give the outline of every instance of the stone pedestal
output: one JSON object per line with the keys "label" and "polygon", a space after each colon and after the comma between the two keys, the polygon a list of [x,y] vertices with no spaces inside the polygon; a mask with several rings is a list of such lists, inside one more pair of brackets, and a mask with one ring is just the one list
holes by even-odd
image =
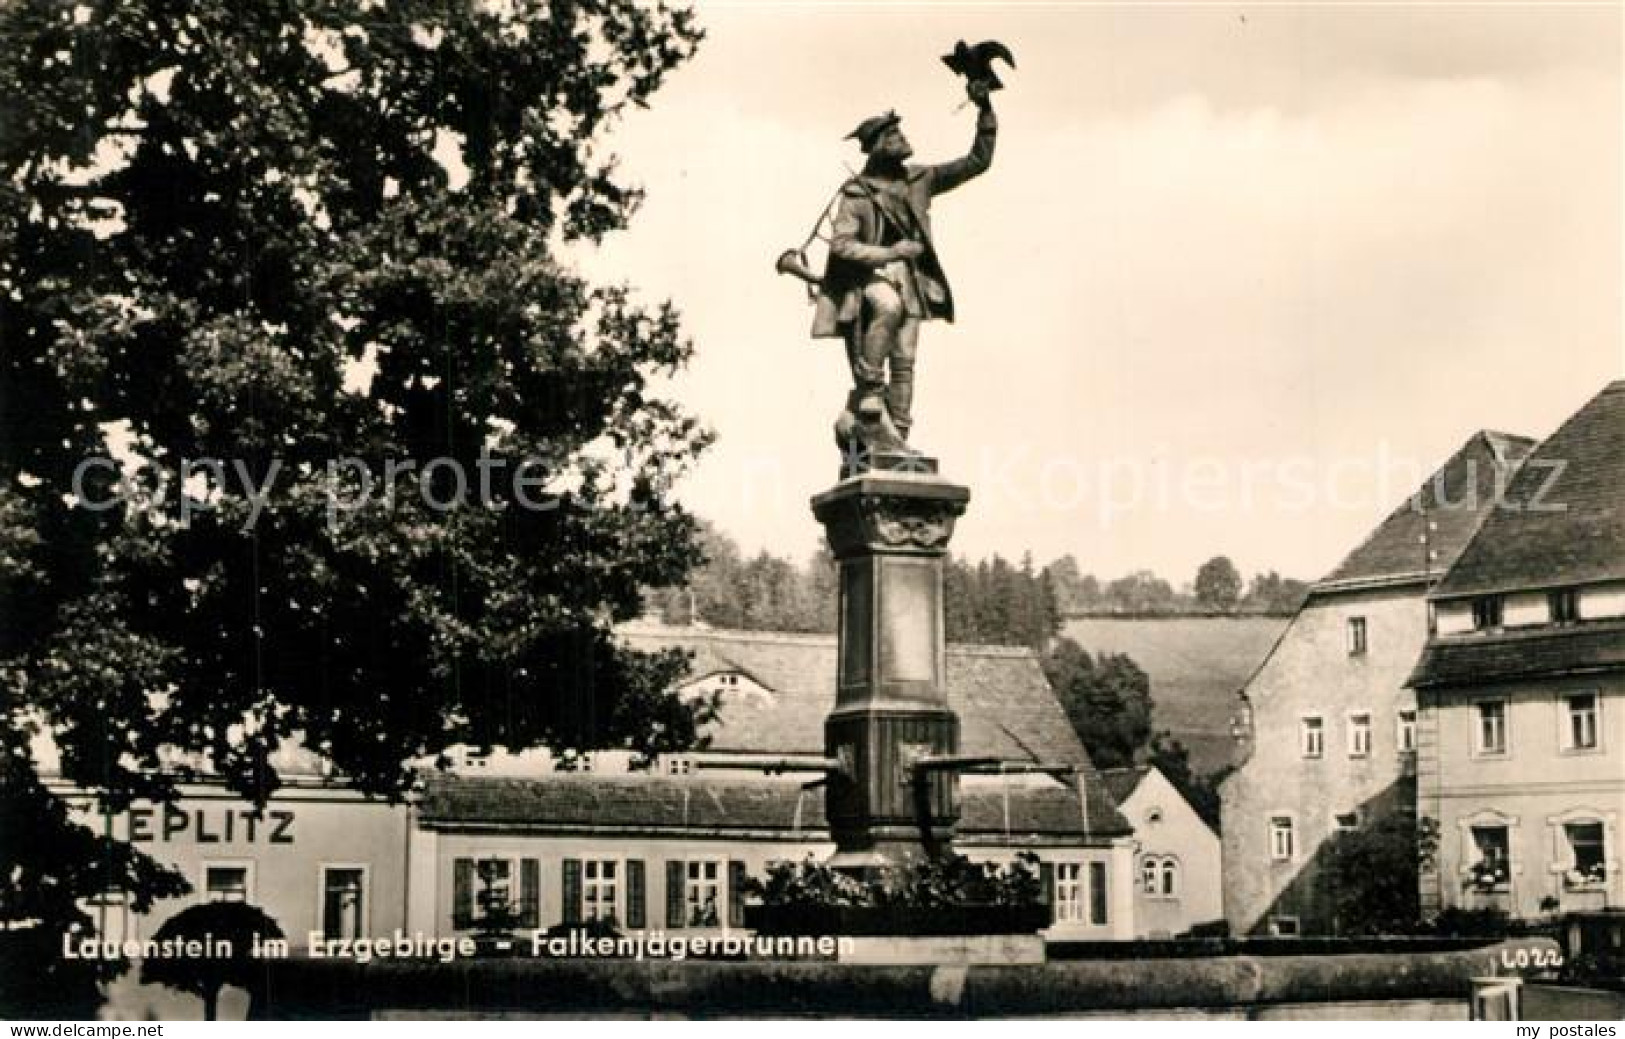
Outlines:
{"label": "stone pedestal", "polygon": [[912,763],[921,757],[955,755],[959,747],[958,719],[948,705],[945,674],[942,564],[956,521],[969,501],[969,490],[943,479],[921,460],[904,471],[871,471],[851,475],[811,502],[840,568],[839,644],[836,705],[825,725],[826,754],[845,763],[844,774],[832,774],[827,789],[826,814],[837,848],[832,866],[859,871],[919,857],[933,857],[948,848],[958,813],[955,776],[940,771],[917,783]]}

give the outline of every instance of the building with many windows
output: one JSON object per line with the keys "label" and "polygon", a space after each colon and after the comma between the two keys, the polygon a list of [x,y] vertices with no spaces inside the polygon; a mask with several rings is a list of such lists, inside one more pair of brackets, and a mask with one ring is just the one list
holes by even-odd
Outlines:
{"label": "building with many windows", "polygon": [[1235,733],[1244,740],[1242,765],[1221,785],[1224,916],[1236,934],[1326,934],[1339,930],[1322,877],[1331,837],[1366,826],[1389,812],[1412,811],[1418,733],[1416,700],[1405,684],[1428,636],[1427,592],[1463,549],[1534,443],[1528,439],[1483,431],[1470,439],[1310,592],[1309,597],[1241,692]]}
{"label": "building with many windows", "polygon": [[[606,919],[622,930],[723,931],[743,927],[746,881],[779,860],[826,859],[833,849],[823,815],[824,795],[808,773],[763,774],[763,758],[822,753],[824,718],[834,697],[835,641],[830,637],[631,627],[622,636],[639,649],[684,648],[693,654],[691,677],[681,693],[718,698],[719,714],[707,730],[707,748],[633,769],[626,753],[595,754],[560,767],[548,753],[465,755],[450,771],[425,770],[419,788],[402,804],[361,797],[302,749],[290,748],[277,760],[285,784],[260,814],[216,784],[192,784],[172,807],[138,804],[116,815],[100,816],[88,797],[58,785],[85,822],[135,844],[185,875],[194,891],[136,917],[114,891],[90,907],[104,936],[145,940],[175,911],[200,900],[256,903],[280,924],[295,955],[324,940],[402,934],[439,938],[473,935],[497,912],[512,913],[520,935],[564,924]],[[972,859],[1007,862],[1024,850],[1038,856],[1056,938],[1126,938],[1134,936],[1134,839],[1029,650],[951,645],[947,651],[948,698],[960,717],[962,751],[973,756],[1068,767],[1071,775],[1015,774],[964,777],[956,847]],[[47,772],[53,755],[42,746],[38,756]]]}
{"label": "building with many windows", "polygon": [[1625,905],[1619,826],[1625,811],[1625,380],[1606,387],[1535,451],[1429,599],[1436,627],[1411,678],[1419,703],[1418,812],[1440,824],[1437,868],[1421,878],[1424,908],[1497,908],[1519,917]]}

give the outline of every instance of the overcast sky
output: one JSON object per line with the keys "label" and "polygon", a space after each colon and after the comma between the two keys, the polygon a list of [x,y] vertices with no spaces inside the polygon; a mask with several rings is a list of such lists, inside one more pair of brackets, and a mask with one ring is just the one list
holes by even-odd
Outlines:
{"label": "overcast sky", "polygon": [[721,437],[679,495],[750,549],[804,557],[820,537],[806,500],[833,482],[837,461],[829,430],[849,382],[839,342],[807,338],[811,313],[800,284],[772,272],[775,255],[801,240],[858,152],[843,136],[863,117],[895,107],[922,161],[952,159],[969,145],[975,113],[938,57],[957,39],[1001,38],[1019,61],[995,99],[1002,130],[992,171],[934,203],[935,234],[959,303],[959,322],[923,328],[914,439],[974,494],[953,548],[970,556],[1075,553],[1084,569],[1110,578],[1145,567],[1184,582],[1209,555],[1228,553],[1243,570],[1320,577],[1468,435],[1483,427],[1542,437],[1625,368],[1621,331],[1621,25],[1618,5],[1305,6],[699,4],[708,37],[697,57],[610,141],[649,198],[632,225],[589,264],[679,306],[697,354],[672,390]]}

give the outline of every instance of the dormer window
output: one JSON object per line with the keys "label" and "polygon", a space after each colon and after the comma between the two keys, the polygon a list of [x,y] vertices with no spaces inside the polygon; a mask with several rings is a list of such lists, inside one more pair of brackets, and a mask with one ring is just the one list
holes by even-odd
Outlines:
{"label": "dormer window", "polygon": [[1569,588],[1552,591],[1548,595],[1550,622],[1557,625],[1573,624],[1580,620],[1579,609],[1579,597],[1576,589]]}
{"label": "dormer window", "polygon": [[1503,608],[1503,600],[1500,595],[1476,597],[1472,604],[1474,629],[1481,631],[1497,629],[1502,626]]}

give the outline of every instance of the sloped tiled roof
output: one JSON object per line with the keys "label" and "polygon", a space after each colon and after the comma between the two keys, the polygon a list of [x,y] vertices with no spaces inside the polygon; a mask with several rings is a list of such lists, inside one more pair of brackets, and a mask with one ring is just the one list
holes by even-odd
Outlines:
{"label": "sloped tiled roof", "polygon": [[[722,695],[720,719],[706,730],[709,750],[758,753],[822,753],[824,720],[834,705],[836,682],[836,640],[830,636],[628,625],[619,631],[628,646],[645,651],[683,649],[694,653],[690,674],[697,677],[730,670],[746,673],[772,693],[772,697]],[[1005,647],[950,645],[946,655],[949,706],[960,716],[962,753],[1006,760],[1078,765],[1088,763],[1088,756],[1045,678],[1037,656],[1031,650]]]}
{"label": "sloped tiled roof", "polygon": [[1101,770],[1100,774],[1108,790],[1116,803],[1120,805],[1130,796],[1150,770],[1150,765]]}
{"label": "sloped tiled roof", "polygon": [[1601,622],[1565,627],[1511,631],[1489,636],[1470,635],[1436,639],[1427,646],[1408,683],[1417,688],[1482,684],[1488,682],[1545,678],[1625,670],[1625,622]]}
{"label": "sloped tiled roof", "polygon": [[1625,384],[1624,380],[1609,384],[1534,451],[1510,483],[1503,506],[1492,509],[1444,579],[1433,590],[1434,599],[1625,579]]}
{"label": "sloped tiled roof", "polygon": [[[805,791],[799,782],[644,774],[612,776],[566,773],[530,778],[465,777],[438,773],[427,776],[418,809],[423,826],[442,829],[502,829],[528,832],[634,834],[657,836],[716,837],[736,834],[816,841],[828,839],[822,790]],[[1073,843],[1125,835],[1132,832],[1097,781],[1086,786],[1089,798],[1086,812],[1071,785],[1055,782],[998,784],[983,781],[962,784],[959,835],[964,844],[1028,843],[1046,840]]]}
{"label": "sloped tiled roof", "polygon": [[1506,486],[1508,477],[1530,453],[1536,441],[1503,433],[1484,431],[1475,434],[1420,487],[1417,492],[1392,512],[1371,534],[1316,586],[1315,591],[1332,590],[1341,585],[1355,585],[1442,573],[1453,563],[1479,527],[1499,488]]}

